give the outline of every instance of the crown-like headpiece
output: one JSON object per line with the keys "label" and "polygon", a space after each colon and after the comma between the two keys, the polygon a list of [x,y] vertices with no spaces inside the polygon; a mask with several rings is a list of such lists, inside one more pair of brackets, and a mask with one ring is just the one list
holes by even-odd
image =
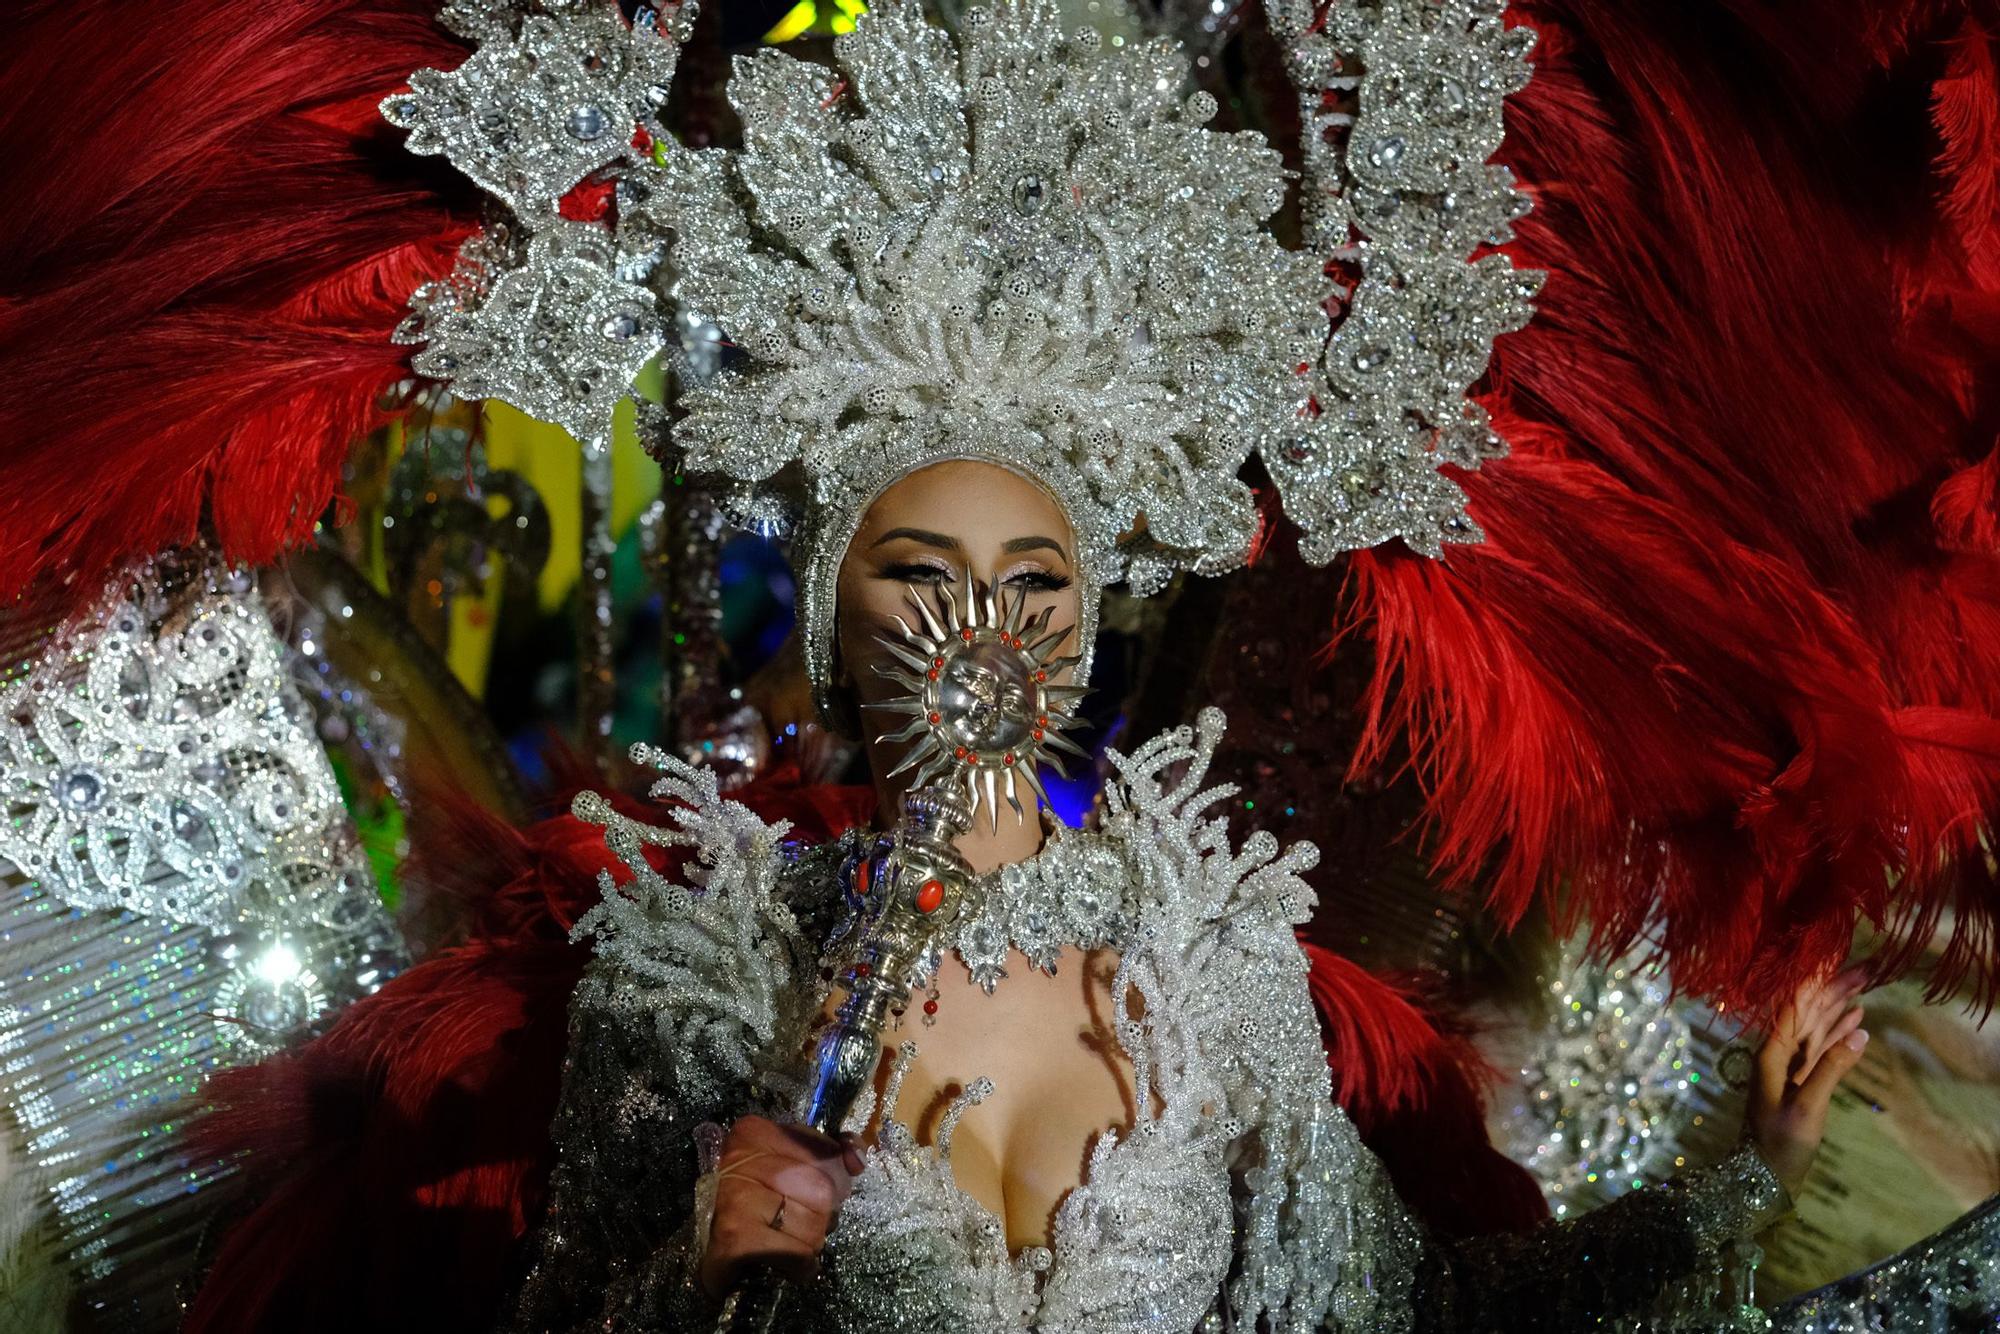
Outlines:
{"label": "crown-like headpiece", "polygon": [[[1216,573],[1243,563],[1259,525],[1243,466],[1259,454],[1314,561],[1399,536],[1428,553],[1479,536],[1441,463],[1469,467],[1504,450],[1465,391],[1485,369],[1495,335],[1525,323],[1541,277],[1474,250],[1504,240],[1527,202],[1486,158],[1499,146],[1503,97],[1525,83],[1532,32],[1502,25],[1497,0],[1271,1],[1305,113],[1306,247],[1288,250],[1266,228],[1288,189],[1280,158],[1259,136],[1207,130],[1215,99],[1187,91],[1187,62],[1167,40],[1105,43],[1093,29],[1065,35],[1053,0],[1003,0],[965,13],[955,37],[926,19],[917,0],[880,0],[822,67],[770,49],[737,62],[730,93],[745,126],[741,150],[686,150],[654,118],[692,2],[624,26],[607,0],[467,10],[463,0],[446,14],[484,44],[457,73],[423,72],[384,108],[420,151],[444,151],[510,206],[521,232],[484,237],[453,281],[421,292],[406,338],[429,343],[415,367],[561,422],[589,444],[608,433],[609,409],[667,337],[668,316],[718,328],[739,353],[709,375],[684,374],[672,444],[678,467],[724,480],[743,518],[800,520],[806,656],[822,700],[830,683],[836,570],[867,507],[894,480],[934,460],[980,458],[1029,475],[1065,504],[1078,538],[1088,655],[1098,587],[1122,577],[1136,594],[1156,591],[1176,568]],[[568,220],[557,202],[591,176],[616,180],[617,208],[598,221]]]}

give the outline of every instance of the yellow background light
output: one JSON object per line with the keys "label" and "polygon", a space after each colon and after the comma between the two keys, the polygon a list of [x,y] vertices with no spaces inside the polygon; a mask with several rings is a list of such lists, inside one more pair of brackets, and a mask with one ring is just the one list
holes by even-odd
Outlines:
{"label": "yellow background light", "polygon": [[817,16],[816,0],[801,0],[765,34],[764,41],[771,43],[782,43],[792,40],[806,31],[812,26]]}
{"label": "yellow background light", "polygon": [[764,35],[765,42],[776,44],[814,33],[837,35],[853,31],[857,19],[868,11],[865,0],[801,0]]}

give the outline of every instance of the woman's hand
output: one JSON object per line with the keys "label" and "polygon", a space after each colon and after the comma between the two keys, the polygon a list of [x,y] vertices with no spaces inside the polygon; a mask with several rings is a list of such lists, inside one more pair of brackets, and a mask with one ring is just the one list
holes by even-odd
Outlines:
{"label": "woman's hand", "polygon": [[1802,987],[1758,1050],[1747,1112],[1748,1130],[1756,1146],[1795,1199],[1802,1188],[1823,1137],[1830,1098],[1841,1081],[1859,1063],[1869,1036],[1860,1026],[1864,1012],[1853,1003],[1865,985],[1864,970],[1851,969]]}
{"label": "woman's hand", "polygon": [[802,1126],[777,1124],[760,1116],[739,1118],[726,1136],[718,1169],[714,1210],[698,1281],[712,1299],[724,1298],[751,1269],[767,1268],[782,1278],[799,1282],[813,1277],[825,1238],[862,1165],[853,1148]]}

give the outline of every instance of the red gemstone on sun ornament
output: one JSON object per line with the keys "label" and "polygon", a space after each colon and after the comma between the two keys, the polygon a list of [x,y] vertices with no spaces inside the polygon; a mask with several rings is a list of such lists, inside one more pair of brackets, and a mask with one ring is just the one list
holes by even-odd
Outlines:
{"label": "red gemstone on sun ornament", "polygon": [[939,679],[939,671],[933,667],[927,674],[928,678],[934,681]]}
{"label": "red gemstone on sun ornament", "polygon": [[1031,734],[1034,740],[1041,741],[1045,734],[1041,728],[1035,728]]}
{"label": "red gemstone on sun ornament", "polygon": [[941,668],[944,664],[944,659],[941,657],[935,657],[933,661],[933,667]]}
{"label": "red gemstone on sun ornament", "polygon": [[1036,726],[1039,728],[1046,728],[1048,724],[1048,719],[1045,715],[1037,718]]}
{"label": "red gemstone on sun ornament", "polygon": [[960,746],[955,748],[955,758],[961,759],[965,759],[968,754],[967,748]]}
{"label": "red gemstone on sun ornament", "polygon": [[1047,681],[1047,673],[1044,671],[1038,671],[1035,678],[1038,683]]}
{"label": "red gemstone on sun ornament", "polygon": [[853,972],[857,978],[868,978],[872,973],[872,968],[870,964],[863,962],[855,965]]}
{"label": "red gemstone on sun ornament", "polygon": [[961,636],[964,641],[969,642],[973,640],[975,633],[973,629],[969,627],[961,630]]}
{"label": "red gemstone on sun ornament", "polygon": [[941,905],[944,895],[944,887],[941,881],[934,878],[922,882],[915,899],[915,905],[919,912],[926,914],[934,912]]}
{"label": "red gemstone on sun ornament", "polygon": [[937,724],[941,722],[941,714],[937,712],[931,712],[928,716],[928,721],[932,724]]}
{"label": "red gemstone on sun ornament", "polygon": [[1007,765],[1012,765],[1015,761],[1015,754],[1009,753],[1004,756],[1004,763]]}
{"label": "red gemstone on sun ornament", "polygon": [[923,1008],[926,1015],[935,1015],[939,1008],[937,1000],[927,1000],[924,1003]]}

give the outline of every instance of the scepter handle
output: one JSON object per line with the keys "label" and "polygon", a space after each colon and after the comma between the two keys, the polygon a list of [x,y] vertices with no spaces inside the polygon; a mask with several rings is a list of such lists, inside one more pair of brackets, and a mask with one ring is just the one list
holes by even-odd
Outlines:
{"label": "scepter handle", "polygon": [[[845,1121],[862,1090],[870,1085],[881,1054],[881,1034],[892,1012],[901,1012],[909,998],[909,976],[966,905],[974,876],[952,843],[970,825],[970,809],[955,789],[925,788],[905,794],[903,815],[888,851],[869,858],[859,906],[867,925],[845,977],[848,993],[814,1047],[812,1083],[802,1123],[831,1137]],[[770,1334],[786,1295],[787,1284],[766,1276],[731,1293],[718,1328]]]}

